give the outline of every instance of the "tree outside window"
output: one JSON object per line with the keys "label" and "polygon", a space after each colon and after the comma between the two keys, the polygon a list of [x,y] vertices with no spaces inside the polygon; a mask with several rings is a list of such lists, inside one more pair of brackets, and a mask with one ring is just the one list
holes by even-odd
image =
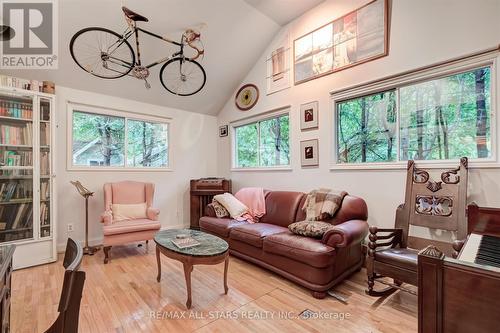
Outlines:
{"label": "tree outside window", "polygon": [[289,131],[289,115],[287,114],[240,126],[235,128],[235,147],[236,159],[235,163],[237,168],[262,167],[285,166],[290,164]]}
{"label": "tree outside window", "polygon": [[[485,67],[474,70],[400,87],[392,90],[347,100],[336,104],[337,116],[337,163],[362,163],[404,161],[411,159],[418,160],[444,160],[455,159],[466,156],[472,159],[485,159],[491,157],[491,135],[490,131],[491,117],[491,68]],[[396,123],[399,116],[399,129]]]}

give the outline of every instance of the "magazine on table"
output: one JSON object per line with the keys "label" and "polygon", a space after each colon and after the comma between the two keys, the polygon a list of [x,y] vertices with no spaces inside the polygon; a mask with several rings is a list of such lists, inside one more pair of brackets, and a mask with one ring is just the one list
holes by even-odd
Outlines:
{"label": "magazine on table", "polygon": [[184,249],[194,247],[200,245],[200,242],[199,242],[195,239],[191,237],[188,237],[184,238],[177,238],[172,240],[172,243],[180,249]]}

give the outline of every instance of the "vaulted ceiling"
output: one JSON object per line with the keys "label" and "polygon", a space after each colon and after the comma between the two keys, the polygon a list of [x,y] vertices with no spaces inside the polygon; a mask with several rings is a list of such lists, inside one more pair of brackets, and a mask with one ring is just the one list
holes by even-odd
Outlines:
{"label": "vaulted ceiling", "polygon": [[[149,103],[177,108],[205,114],[217,114],[227,100],[233,93],[236,87],[248,72],[277,32],[282,26],[324,0],[122,0],[65,0],[59,2],[59,68],[55,70],[31,70],[1,71],[7,74],[24,78],[53,81],[58,85],[132,99]],[[207,83],[204,89],[196,95],[188,97],[180,97],[170,94],[162,87],[158,77],[160,66],[154,67],[149,80],[153,88],[146,90],[143,81],[130,77],[113,80],[105,80],[94,77],[80,69],[72,60],[69,50],[70,39],[80,29],[91,26],[102,26],[118,32],[123,31],[126,26],[121,9],[123,5],[149,18],[149,23],[141,23],[142,27],[158,34],[168,36],[173,39],[179,39],[183,29],[194,26],[200,27],[205,48],[205,56],[202,63],[207,73]],[[145,35],[141,40],[141,56],[145,62],[149,63],[169,55],[175,51],[173,47]]]}

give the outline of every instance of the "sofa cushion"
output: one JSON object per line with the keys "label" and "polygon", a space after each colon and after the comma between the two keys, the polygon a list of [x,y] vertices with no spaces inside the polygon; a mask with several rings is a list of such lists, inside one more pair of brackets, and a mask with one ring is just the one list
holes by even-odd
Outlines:
{"label": "sofa cushion", "polygon": [[139,219],[135,220],[129,220],[114,222],[112,224],[103,226],[103,232],[105,236],[135,232],[151,230],[159,230],[161,226],[159,221],[155,221],[147,219]]}
{"label": "sofa cushion", "polygon": [[262,248],[263,239],[271,235],[288,231],[287,228],[271,224],[261,223],[256,223],[252,224],[248,223],[243,225],[236,226],[230,230],[230,239],[241,241],[256,247]]}
{"label": "sofa cushion", "polygon": [[215,195],[213,199],[220,203],[229,213],[232,218],[237,218],[245,214],[249,211],[248,207],[246,206],[234,196],[230,193],[222,193],[224,194]]}
{"label": "sofa cushion", "polygon": [[318,238],[322,238],[325,233],[331,229],[335,227],[329,223],[318,221],[301,221],[299,222],[295,222],[289,225],[288,228],[292,233],[308,237]]}
{"label": "sofa cushion", "polygon": [[245,221],[239,221],[228,218],[219,218],[209,217],[205,216],[205,217],[200,218],[199,224],[201,229],[224,238],[228,238],[229,236],[230,229],[236,226],[249,223]]}
{"label": "sofa cushion", "polygon": [[417,272],[418,262],[418,251],[413,249],[403,248],[391,248],[382,250],[375,251],[375,260],[389,264],[396,265],[403,268],[413,271]]}
{"label": "sofa cushion", "polygon": [[219,218],[229,217],[230,215],[226,208],[217,201],[218,200],[213,199],[212,202],[212,206],[216,217]]}
{"label": "sofa cushion", "polygon": [[266,195],[266,213],[260,220],[261,223],[267,223],[277,225],[284,227],[289,227],[287,226],[295,221],[295,217],[300,203],[304,197],[304,193],[300,192],[274,191]]}
{"label": "sofa cushion", "polygon": [[335,260],[335,249],[324,244],[319,240],[307,237],[296,235],[287,230],[287,232],[271,235],[265,238],[263,242],[263,247],[264,251],[293,259],[318,268],[323,268],[333,264]]}

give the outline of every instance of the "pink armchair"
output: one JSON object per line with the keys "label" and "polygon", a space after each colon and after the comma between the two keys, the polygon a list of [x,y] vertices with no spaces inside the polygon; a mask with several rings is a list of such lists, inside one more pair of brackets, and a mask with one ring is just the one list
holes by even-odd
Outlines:
{"label": "pink armchair", "polygon": [[[103,188],[104,194],[104,203],[105,211],[101,216],[101,221],[103,224],[103,231],[104,237],[103,244],[103,248],[105,256],[104,262],[106,265],[109,261],[109,252],[112,246],[125,244],[130,242],[147,241],[153,239],[154,235],[160,228],[160,223],[158,220],[159,210],[152,207],[154,192],[154,184],[130,181],[125,181],[114,183],[106,183]],[[140,204],[146,202],[147,210],[147,218],[141,219],[114,221],[113,219],[112,204]]]}

